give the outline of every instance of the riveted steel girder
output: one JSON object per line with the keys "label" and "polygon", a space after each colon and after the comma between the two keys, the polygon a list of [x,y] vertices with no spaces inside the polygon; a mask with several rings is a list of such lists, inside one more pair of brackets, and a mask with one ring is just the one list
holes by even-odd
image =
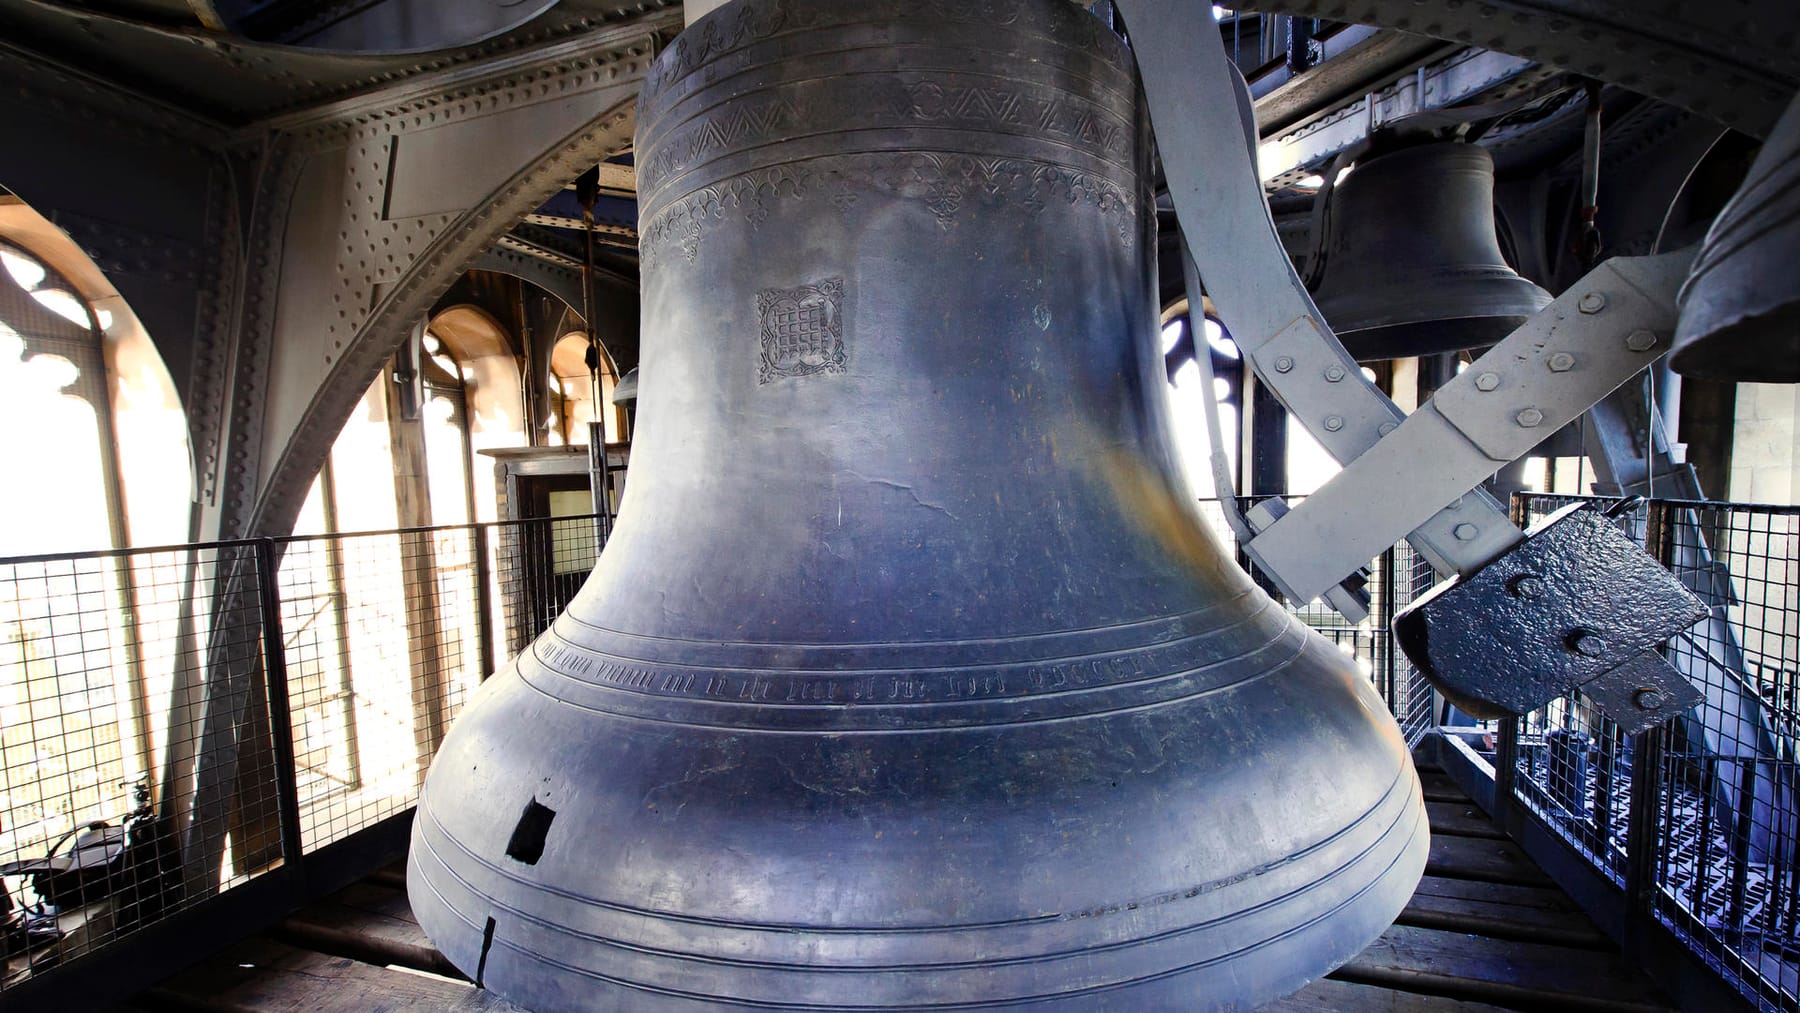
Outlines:
{"label": "riveted steel girder", "polygon": [[262,151],[242,321],[248,344],[237,369],[231,404],[231,450],[223,483],[231,495],[216,506],[219,532],[278,532],[287,530],[344,419],[414,323],[458,274],[476,262],[505,231],[586,167],[629,144],[639,81],[655,53],[679,26],[677,14],[666,12],[554,46],[471,68],[412,78],[392,89],[268,122],[243,137]]}
{"label": "riveted steel girder", "polygon": [[1722,5],[1695,3],[1645,3],[1634,0],[1252,0],[1245,9],[1377,25],[1520,56],[1557,69],[1582,74],[1638,91],[1756,136],[1765,136],[1800,85],[1800,7],[1789,0],[1750,0]]}

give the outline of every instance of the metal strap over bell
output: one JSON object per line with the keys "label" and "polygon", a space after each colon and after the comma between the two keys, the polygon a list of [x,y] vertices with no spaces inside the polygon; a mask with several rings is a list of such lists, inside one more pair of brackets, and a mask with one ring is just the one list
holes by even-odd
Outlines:
{"label": "metal strap over bell", "polygon": [[1354,358],[1364,362],[1486,347],[1498,342],[1552,300],[1550,293],[1516,273],[1505,261],[1498,242],[1493,207],[1495,167],[1485,147],[1455,142],[1434,142],[1403,148],[1360,162],[1334,189],[1329,210],[1323,269],[1313,295],[1321,313]]}
{"label": "metal strap over bell", "polygon": [[1800,215],[1800,100],[1792,103],[1764,144],[1739,191],[1714,221],[1679,299],[1681,313],[1669,365],[1678,373],[1700,379],[1768,383],[1800,383]]}
{"label": "metal strap over bell", "polygon": [[417,810],[408,876],[412,910],[448,959],[493,992],[532,1010],[1238,1010],[1295,990],[1361,952],[1407,904],[1429,851],[1420,786],[1400,730],[1353,661],[1265,596],[1204,530],[1177,470],[1159,341],[1149,139],[1131,55],[1098,18],[1066,0],[736,0],[698,22],[658,57],[639,104],[644,369],[630,483],[615,532],[588,583],[548,633],[483,687],[436,756]]}

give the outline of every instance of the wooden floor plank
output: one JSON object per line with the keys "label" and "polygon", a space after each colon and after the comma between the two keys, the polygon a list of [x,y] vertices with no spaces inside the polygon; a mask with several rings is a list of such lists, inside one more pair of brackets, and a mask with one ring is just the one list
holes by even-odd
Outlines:
{"label": "wooden floor plank", "polygon": [[1396,925],[1332,977],[1350,982],[1536,1010],[1577,1011],[1584,1013],[1658,1013],[1671,1009],[1654,989],[1633,973],[1619,955],[1423,928]]}
{"label": "wooden floor plank", "polygon": [[1432,835],[1426,872],[1431,876],[1534,886],[1552,886],[1552,881],[1518,847],[1509,841],[1440,835]]}
{"label": "wooden floor plank", "polygon": [[1258,1008],[1258,1013],[1502,1013],[1502,1007],[1435,996],[1406,993],[1378,987],[1327,979],[1314,983],[1295,995]]}
{"label": "wooden floor plank", "polygon": [[404,891],[406,886],[405,871],[405,863],[401,862],[378,870],[370,875],[368,881],[381,886]]}
{"label": "wooden floor plank", "polygon": [[[1265,1008],[1273,1013],[1498,1013],[1502,1008],[1591,1013],[1660,1013],[1669,1009],[1657,992],[1631,970],[1590,920],[1440,772],[1424,770],[1433,837],[1427,873],[1396,925],[1332,977]],[[254,939],[132,1001],[146,1013],[400,1013],[414,1009],[463,1013],[522,1013],[461,980],[420,929],[407,902],[402,867],[389,867],[284,921],[271,938]],[[446,977],[415,976],[394,968],[414,968]]]}
{"label": "wooden floor plank", "polygon": [[1470,803],[1469,797],[1448,774],[1438,770],[1419,770],[1420,777],[1425,800],[1430,802]]}
{"label": "wooden floor plank", "polygon": [[1426,805],[1431,833],[1504,840],[1505,834],[1472,802],[1439,802],[1427,801]]}
{"label": "wooden floor plank", "polygon": [[1428,874],[1422,878],[1415,892],[1415,896],[1441,897],[1564,916],[1583,917],[1581,909],[1569,896],[1553,886],[1534,886],[1485,882],[1441,877]]}
{"label": "wooden floor plank", "polygon": [[1566,895],[1555,889],[1425,876],[1398,920],[1399,924],[1492,936],[1496,938],[1542,942],[1582,949],[1613,950],[1613,944]]}
{"label": "wooden floor plank", "polygon": [[270,939],[253,939],[230,949],[217,958],[177,976],[136,999],[134,1004],[157,1013],[390,1013],[431,1010],[452,1013],[523,1013],[518,1008],[466,983],[431,978],[292,947]]}
{"label": "wooden floor plank", "polygon": [[445,959],[417,924],[404,893],[367,881],[350,886],[283,921],[272,934],[288,944],[381,965],[396,965],[450,977],[462,978],[462,973]]}

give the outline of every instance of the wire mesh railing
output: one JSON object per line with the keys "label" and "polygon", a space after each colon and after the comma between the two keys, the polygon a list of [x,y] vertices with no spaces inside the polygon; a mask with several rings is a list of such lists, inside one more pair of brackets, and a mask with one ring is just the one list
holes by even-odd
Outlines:
{"label": "wire mesh railing", "polygon": [[[227,543],[159,550],[29,558],[0,561],[0,833],[0,920],[7,958],[1,990],[49,965],[82,956],[124,933],[203,901],[207,895],[262,874],[270,841],[260,830],[278,810],[275,765],[249,736],[234,736],[253,688],[247,660],[260,656],[260,575],[253,543]],[[184,839],[215,842],[211,879],[192,882],[179,859]],[[202,757],[231,753],[235,762],[229,783],[190,776]],[[211,670],[218,691],[208,697],[201,682]]]}
{"label": "wire mesh railing", "polygon": [[578,588],[601,548],[597,517],[574,517],[435,529],[330,535],[0,560],[0,960],[0,1006],[10,991],[57,968],[70,967],[137,932],[283,869],[294,876],[319,851],[411,810],[438,744],[481,680],[545,629]]}
{"label": "wire mesh railing", "polygon": [[[6,962],[0,1001],[17,985],[84,961],[116,942],[285,870],[293,874],[321,852],[410,811],[436,746],[481,680],[537,637],[567,605],[596,561],[603,537],[595,517],[0,560],[0,864],[0,928]],[[1498,739],[1516,799],[1622,889],[1635,910],[1660,920],[1763,1008],[1794,1010],[1800,929],[1800,658],[1800,508],[1647,502],[1615,519],[1711,606],[1709,618],[1671,641],[1669,660],[1707,693],[1704,704],[1668,727],[1628,738],[1574,694],[1526,716]],[[1394,616],[1436,582],[1428,566],[1402,543],[1369,563],[1370,618],[1352,624],[1317,601],[1287,607],[1355,660],[1415,743],[1438,723],[1432,691],[1387,634]],[[1532,494],[1515,501],[1515,518],[1529,524],[1573,500]],[[1200,507],[1228,552],[1238,549],[1217,501]]]}
{"label": "wire mesh railing", "polygon": [[[1695,709],[1666,725],[1629,738],[1575,694],[1521,718],[1497,762],[1514,766],[1514,796],[1626,893],[1630,911],[1659,920],[1762,1010],[1800,1009],[1800,603],[1800,507],[1650,500],[1625,509],[1615,520],[1708,605],[1708,616],[1670,640],[1665,657],[1705,695]],[[1616,503],[1565,496],[1523,495],[1514,501],[1518,520],[1531,524],[1574,502]]]}

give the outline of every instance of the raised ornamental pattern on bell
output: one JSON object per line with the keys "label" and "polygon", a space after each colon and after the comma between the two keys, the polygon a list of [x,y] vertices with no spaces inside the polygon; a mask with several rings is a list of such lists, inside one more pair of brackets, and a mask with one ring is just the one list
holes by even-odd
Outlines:
{"label": "raised ornamental pattern on bell", "polygon": [[1205,533],[1177,472],[1158,343],[1149,138],[1130,55],[1098,19],[1065,0],[737,0],[698,22],[661,55],[642,97],[639,124],[644,325],[637,439],[619,525],[588,583],[550,632],[483,686],[436,756],[417,811],[407,882],[418,921],[452,962],[495,993],[533,1010],[1241,1010],[1299,988],[1355,955],[1397,916],[1422,874],[1429,837],[1417,778],[1399,729],[1353,661],[1269,600]]}

